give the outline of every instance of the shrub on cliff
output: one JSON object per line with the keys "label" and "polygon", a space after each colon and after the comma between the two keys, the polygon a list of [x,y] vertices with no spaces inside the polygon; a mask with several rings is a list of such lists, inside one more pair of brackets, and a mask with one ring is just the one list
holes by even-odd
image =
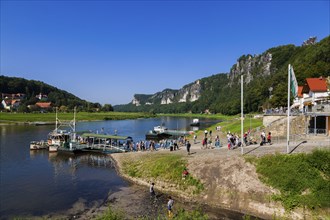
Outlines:
{"label": "shrub on cliff", "polygon": [[294,209],[296,207],[304,207],[313,210],[320,208],[330,208],[330,150],[316,150],[309,154],[303,154],[285,155],[281,154],[273,155],[269,155],[253,160],[262,181],[271,186],[279,190],[280,194],[272,196],[274,199],[282,202],[283,206],[288,210]]}

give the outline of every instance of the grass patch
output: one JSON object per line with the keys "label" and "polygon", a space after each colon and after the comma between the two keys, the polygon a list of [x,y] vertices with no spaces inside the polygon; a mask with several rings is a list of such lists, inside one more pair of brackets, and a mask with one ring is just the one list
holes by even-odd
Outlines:
{"label": "grass patch", "polygon": [[173,219],[178,220],[193,220],[191,219],[200,220],[208,220],[209,218],[207,214],[202,214],[204,213],[200,210],[199,209],[191,211],[191,212],[186,211],[183,209],[179,209],[177,213],[176,214]]}
{"label": "grass patch", "polygon": [[275,201],[281,201],[286,210],[290,210],[300,206],[312,210],[319,208],[330,208],[330,150],[316,150],[309,154],[301,154],[287,155],[281,154],[273,155],[269,155],[259,158],[245,158],[250,162],[254,163],[262,181],[267,184],[279,190],[281,194],[272,196]]}
{"label": "grass patch", "polygon": [[107,209],[108,210],[94,219],[97,220],[120,220],[125,219],[124,213],[120,211],[114,210],[110,207]]}
{"label": "grass patch", "polygon": [[165,182],[176,185],[182,190],[186,190],[189,188],[193,188],[193,193],[200,193],[204,188],[203,184],[198,180],[194,178],[190,175],[184,180],[182,178],[182,172],[188,161],[184,159],[183,156],[174,154],[165,154],[156,154],[144,155],[143,157],[131,159],[123,162],[123,172],[132,177],[139,178],[151,179],[155,180],[158,179]]}
{"label": "grass patch", "polygon": [[[207,214],[205,214],[199,209],[191,211],[187,211],[181,208],[180,208],[171,219],[176,220],[204,220],[208,220],[209,218]],[[95,220],[118,220],[127,219],[122,211],[113,210],[110,206],[107,211],[95,218]],[[139,217],[136,219],[141,220],[165,220],[169,219],[167,216],[159,212],[157,217]]]}
{"label": "grass patch", "polygon": [[[140,113],[106,112],[94,113],[84,112],[78,112],[76,115],[76,121],[85,121],[108,120],[118,120],[129,119],[146,118],[155,117],[155,115],[148,113]],[[49,122],[55,122],[56,117],[56,113],[14,113],[0,112],[1,121],[6,122],[34,122],[38,121]],[[58,113],[58,118],[61,120],[73,120],[73,112],[68,113]]]}
{"label": "grass patch", "polygon": [[209,219],[208,215],[203,213],[201,209],[197,209],[192,211],[186,211],[185,209],[181,208],[176,212],[175,212],[173,217],[170,218],[163,214],[160,214],[156,217],[142,217],[137,219],[140,220],[166,220],[170,219],[175,220],[207,220]]}
{"label": "grass patch", "polygon": [[[211,127],[213,129],[215,129],[216,126],[221,126],[221,128],[222,132],[226,133],[230,131],[231,133],[235,133],[240,134],[241,130],[241,122],[240,118],[235,118],[237,119],[228,120],[221,122]],[[262,127],[263,124],[262,119],[258,118],[247,118],[244,120],[243,129],[244,131],[248,131],[250,128],[252,132],[253,130],[254,129],[258,127]]]}
{"label": "grass patch", "polygon": [[212,119],[227,120],[235,118],[237,116],[232,116],[220,114],[201,114],[183,113],[178,113],[174,114],[175,113],[171,114],[157,114],[157,116],[164,116],[177,117],[181,117],[198,118],[208,118]]}

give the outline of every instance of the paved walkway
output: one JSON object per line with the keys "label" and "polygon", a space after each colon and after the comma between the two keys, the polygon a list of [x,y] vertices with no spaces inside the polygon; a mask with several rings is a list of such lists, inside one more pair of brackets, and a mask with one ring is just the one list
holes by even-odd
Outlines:
{"label": "paved walkway", "polygon": [[[310,136],[302,139],[298,141],[290,142],[289,149],[289,153],[294,154],[292,153],[310,152],[316,149],[326,149],[330,150],[330,137],[324,136]],[[287,145],[285,141],[283,142],[275,143],[270,145],[268,144],[261,146],[258,144],[246,146],[243,146],[243,155],[250,155],[261,156],[267,154],[283,153],[287,154]],[[201,141],[197,141],[195,145],[191,139],[192,146],[190,151],[193,153],[200,153],[209,151],[216,154],[220,153],[228,156],[231,155],[241,155],[242,151],[241,147],[232,150],[228,150],[227,143],[227,139],[221,138],[222,147],[220,148],[202,149],[202,145]]]}

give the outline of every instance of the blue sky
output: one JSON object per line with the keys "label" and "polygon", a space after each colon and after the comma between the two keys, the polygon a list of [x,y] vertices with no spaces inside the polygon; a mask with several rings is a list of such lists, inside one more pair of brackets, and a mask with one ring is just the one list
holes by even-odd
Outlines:
{"label": "blue sky", "polygon": [[67,91],[87,101],[113,104],[125,104],[131,101],[134,94],[151,94],[168,88],[177,89],[198,79],[220,73],[228,72],[242,54],[259,54],[272,47],[289,44],[299,45],[310,36],[317,36],[319,41],[329,35],[329,1],[169,1],[57,1],[1,1],[1,75],[20,77],[41,81]]}

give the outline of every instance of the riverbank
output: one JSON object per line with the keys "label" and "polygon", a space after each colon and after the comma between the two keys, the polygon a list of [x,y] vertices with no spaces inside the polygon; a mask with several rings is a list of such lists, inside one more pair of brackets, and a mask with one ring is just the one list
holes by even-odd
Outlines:
{"label": "riverbank", "polygon": [[[188,156],[184,147],[177,151],[160,150],[156,152],[142,152],[110,155],[115,159],[119,174],[134,183],[147,187],[152,182],[156,182],[155,186],[156,190],[172,195],[179,198],[183,201],[188,201],[200,204],[205,204],[216,209],[223,208],[243,213],[249,216],[257,216],[263,219],[280,219],[284,218],[291,219],[308,219],[317,216],[321,216],[320,219],[327,217],[326,211],[315,214],[308,211],[297,208],[292,211],[286,211],[280,202],[276,202],[271,199],[272,195],[280,193],[279,191],[266,185],[260,181],[255,166],[245,160],[241,153],[241,149],[229,150],[224,147],[220,149],[212,149],[202,150],[200,141],[196,144],[192,144],[191,152]],[[151,157],[158,154],[164,154],[181,155],[187,162],[187,167],[191,175],[202,182],[204,186],[204,190],[199,194],[193,194],[191,190],[180,190],[177,185],[160,178],[150,178],[149,176],[137,177],[133,177],[127,174],[123,169],[125,162],[130,161],[130,163],[137,161],[144,162],[144,158]],[[286,154],[286,148],[285,144],[275,144],[270,146],[250,146],[244,148],[244,152],[249,155],[260,156],[267,154],[282,153]],[[318,138],[316,142],[320,144],[316,148],[312,137],[308,142],[301,145],[294,150],[297,152],[310,152],[314,149],[318,148],[329,149],[329,144],[326,138],[322,139]],[[197,139],[201,140],[201,136]]]}
{"label": "riverbank", "polygon": [[[22,113],[12,112],[14,113],[6,112],[0,112],[0,124],[3,125],[25,125],[23,124],[30,125],[28,124],[35,125],[35,124],[40,125],[50,123],[55,123],[56,117],[56,112],[48,113]],[[128,113],[118,112],[100,112],[96,113],[92,112],[76,112],[76,121],[88,121],[111,120],[119,120],[132,119],[145,118],[156,117],[156,115],[149,113],[132,113],[126,112]],[[73,112],[65,113],[59,112],[57,116],[60,120],[72,120],[74,116]]]}
{"label": "riverbank", "polygon": [[[206,115],[208,114],[156,114],[139,112],[133,113],[135,112],[76,112],[76,121],[90,121],[113,120],[117,120],[134,119],[145,118],[162,117],[166,116],[173,117],[199,118],[206,118],[213,119],[226,120],[233,119],[235,116],[229,116],[218,114]],[[56,115],[54,112],[44,113],[29,113],[7,112],[0,112],[0,125],[39,125],[51,123],[55,123]],[[58,112],[58,118],[62,120],[72,120],[73,116],[73,112]]]}

